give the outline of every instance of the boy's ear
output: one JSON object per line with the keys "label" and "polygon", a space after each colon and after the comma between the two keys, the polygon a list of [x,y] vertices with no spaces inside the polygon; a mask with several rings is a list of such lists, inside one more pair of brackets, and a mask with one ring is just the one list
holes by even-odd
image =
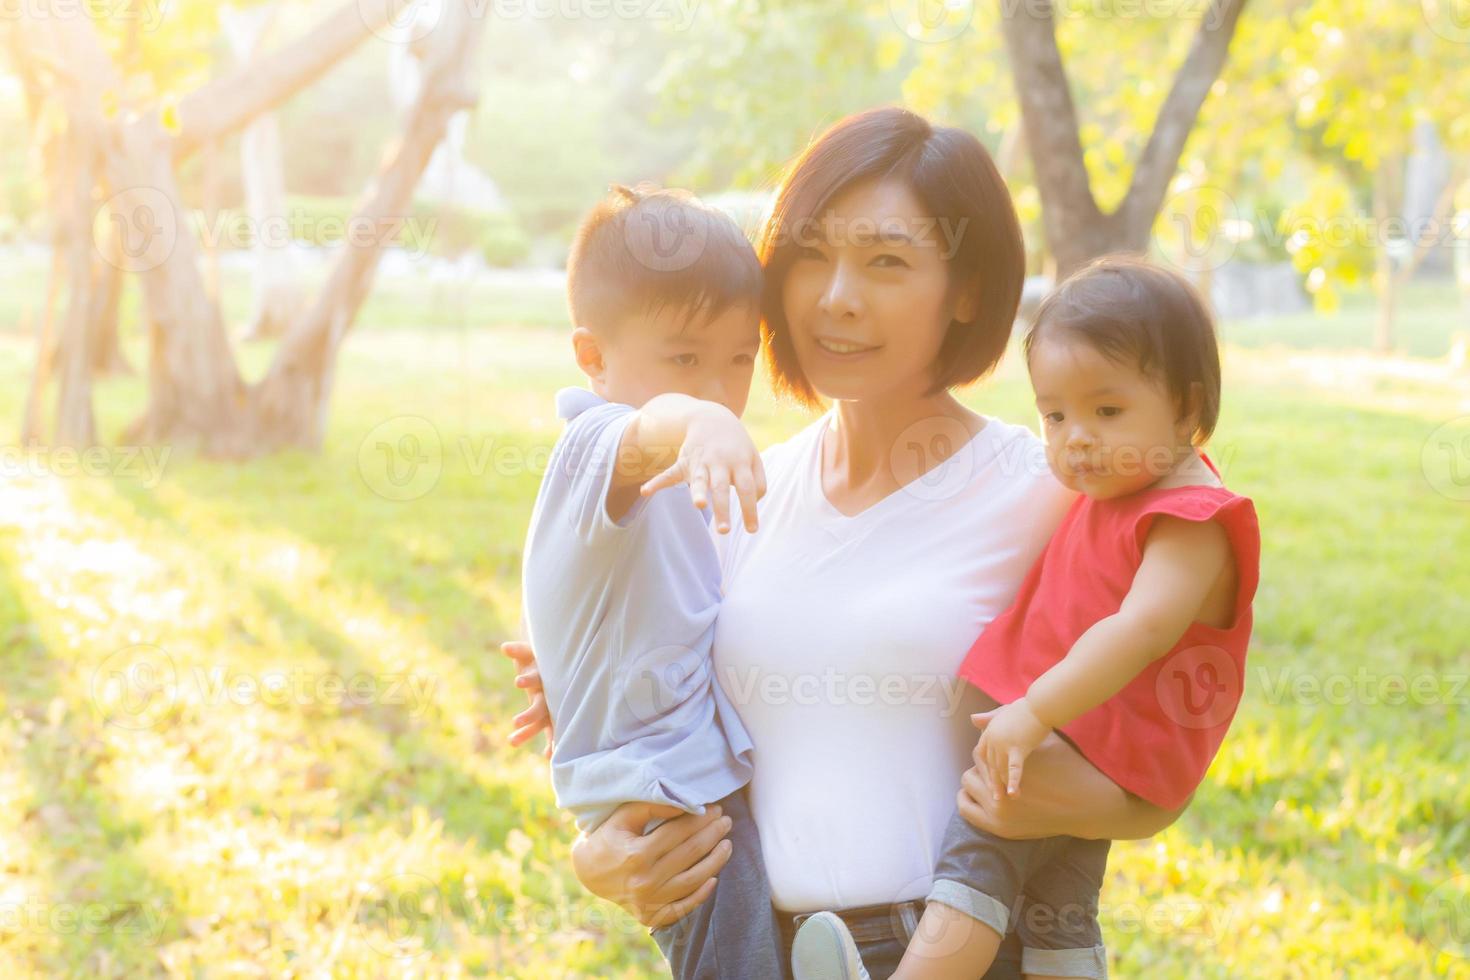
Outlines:
{"label": "boy's ear", "polygon": [[603,381],[606,369],[601,342],[589,328],[578,326],[572,332],[572,337],[575,359],[579,367],[589,379],[599,382]]}

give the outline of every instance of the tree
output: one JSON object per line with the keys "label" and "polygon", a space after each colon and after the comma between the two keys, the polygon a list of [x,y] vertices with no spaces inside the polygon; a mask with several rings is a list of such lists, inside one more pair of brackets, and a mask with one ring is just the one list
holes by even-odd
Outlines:
{"label": "tree", "polygon": [[[1293,138],[1301,153],[1314,162],[1305,191],[1285,219],[1292,259],[1305,277],[1319,309],[1332,310],[1337,304],[1338,288],[1369,279],[1379,302],[1372,344],[1381,352],[1393,348],[1398,293],[1433,248],[1455,238],[1455,196],[1470,178],[1470,58],[1466,58],[1465,35],[1433,17],[1438,4],[1382,5],[1360,0],[1314,0],[1295,13],[1289,43],[1294,66],[1281,87]],[[1456,162],[1427,220],[1412,227],[1402,213],[1403,174],[1417,128],[1428,125]],[[1365,35],[1374,39],[1370,46],[1359,42]]]}
{"label": "tree", "polygon": [[1115,250],[1145,251],[1156,219],[1204,101],[1221,72],[1246,0],[1214,0],[1202,19],[1193,42],[1158,113],[1146,143],[1133,166],[1131,182],[1117,210],[1105,213],[1098,207],[1084,159],[1079,123],[1066,70],[1056,39],[1055,11],[1051,0],[1020,3],[1001,20],[1029,153],[1040,195],[1045,233],[1060,278],[1096,256]]}
{"label": "tree", "polygon": [[[1068,17],[1061,32],[1051,0],[1006,0],[1000,4],[860,3],[836,6],[803,0],[780,0],[762,7],[760,18],[740,3],[717,6],[702,35],[690,38],[664,76],[670,102],[692,116],[700,109],[711,117],[707,153],[764,163],[788,157],[818,125],[845,111],[900,97],[918,109],[986,134],[1012,184],[1023,218],[1039,216],[1058,272],[1064,273],[1105,250],[1144,248],[1206,98],[1221,76],[1246,0],[1214,0],[1202,16]],[[1067,64],[1081,63],[1085,76],[1127,81],[1101,91],[1073,93]],[[1181,62],[1166,95],[1156,83],[1161,62]],[[1023,152],[1030,156],[1030,175],[1022,175],[1014,159]],[[1104,30],[1120,35],[1114,44],[1097,43]],[[1181,59],[1175,52],[1181,39],[1189,44]],[[1131,165],[1127,150],[1140,143]]]}
{"label": "tree", "polygon": [[[88,445],[96,440],[89,388],[75,362],[85,362],[89,349],[83,315],[90,301],[91,199],[97,187],[120,240],[126,266],[142,284],[149,326],[149,396],[146,411],[126,432],[129,440],[180,442],[214,454],[242,457],[288,446],[314,448],[321,445],[337,352],[367,293],[387,234],[351,236],[317,301],[294,318],[263,381],[246,386],[237,368],[217,304],[209,296],[197,264],[198,246],[188,228],[174,167],[191,154],[238,131],[317,79],[373,33],[384,30],[407,9],[421,10],[407,0],[350,0],[305,37],[245,68],[195,89],[175,103],[128,96],[128,83],[107,51],[95,21],[38,1],[21,20],[30,71],[63,109],[71,139],[68,156],[77,161],[68,234],[69,311],[63,326],[55,440]],[[395,217],[406,214],[416,182],[453,114],[476,104],[472,59],[485,21],[470,0],[444,0],[423,39],[426,80],[404,134],[353,218],[352,227],[376,230],[395,227]]]}
{"label": "tree", "polygon": [[[274,113],[265,113],[245,127],[240,140],[240,164],[246,199],[246,212],[255,231],[253,246],[256,261],[254,309],[245,335],[250,338],[277,337],[285,331],[299,302],[291,256],[285,248],[273,247],[258,231],[270,221],[285,217],[286,195],[284,166],[279,125]],[[239,67],[249,67],[259,54],[279,8],[275,2],[247,8],[220,7],[219,14],[221,27]]]}

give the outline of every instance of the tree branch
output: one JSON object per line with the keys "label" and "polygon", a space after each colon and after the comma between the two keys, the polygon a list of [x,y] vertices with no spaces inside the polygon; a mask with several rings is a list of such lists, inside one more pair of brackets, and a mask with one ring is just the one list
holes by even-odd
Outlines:
{"label": "tree branch", "polygon": [[279,50],[206,85],[181,99],[178,105],[179,130],[173,152],[175,161],[184,159],[204,145],[233,134],[320,78],[375,32],[381,29],[410,4],[412,0],[348,0],[339,10],[301,38]]}
{"label": "tree branch", "polygon": [[[1459,187],[1467,178],[1467,170],[1461,166],[1456,166],[1452,170],[1451,174],[1432,210],[1431,217],[1434,228],[1438,229],[1445,224],[1453,225],[1454,217],[1454,200]],[[1414,248],[1410,258],[1397,273],[1399,283],[1405,283],[1410,280],[1424,260],[1435,246],[1442,243],[1443,239],[1437,235],[1420,235],[1414,242]]]}
{"label": "tree branch", "polygon": [[[332,385],[336,352],[370,290],[386,236],[376,233],[366,242],[348,241],[314,305],[289,327],[266,375],[257,387],[260,438],[280,444],[319,447],[325,431],[325,408]],[[485,14],[474,11],[469,0],[445,3],[442,18],[430,36],[419,97],[408,115],[407,128],[393,155],[351,218],[351,228],[390,229],[410,209],[413,192],[455,113],[474,107],[479,95],[472,74],[474,54],[485,25]]]}
{"label": "tree branch", "polygon": [[1175,77],[1174,84],[1160,109],[1150,136],[1136,163],[1128,191],[1118,210],[1125,237],[1132,241],[1146,241],[1177,168],[1182,152],[1204,102],[1227,60],[1229,46],[1247,0],[1213,0],[1203,19],[1186,58]]}

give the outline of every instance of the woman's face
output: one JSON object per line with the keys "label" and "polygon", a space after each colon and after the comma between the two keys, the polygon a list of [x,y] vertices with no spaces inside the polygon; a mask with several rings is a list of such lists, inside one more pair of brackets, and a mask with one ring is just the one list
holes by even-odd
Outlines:
{"label": "woman's face", "polygon": [[813,226],[791,231],[796,257],[782,284],[783,308],[800,367],[818,394],[831,400],[861,400],[919,396],[931,386],[934,364],[951,321],[972,319],[970,303],[952,301],[947,258],[958,247],[957,230],[929,216],[903,181],[887,180],[854,185],[835,197]]}

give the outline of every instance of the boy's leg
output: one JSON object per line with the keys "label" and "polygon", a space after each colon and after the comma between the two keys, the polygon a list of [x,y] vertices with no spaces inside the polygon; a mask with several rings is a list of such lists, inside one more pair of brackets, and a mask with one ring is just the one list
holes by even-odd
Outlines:
{"label": "boy's leg", "polygon": [[956,812],[947,828],[942,853],[925,911],[896,975],[905,978],[980,976],[990,968],[1012,923],[1012,914],[1031,874],[1045,864],[1057,838],[1018,841],[1001,838],[972,827]]}
{"label": "boy's leg", "polygon": [[1057,849],[1045,866],[1038,868],[1026,886],[1024,904],[1015,926],[1023,942],[1022,971],[1033,980],[1045,977],[1107,980],[1107,964],[1098,915],[1100,893],[1111,841],[1058,838],[1065,843]]}
{"label": "boy's leg", "polygon": [[732,822],[729,838],[733,846],[730,858],[720,872],[714,894],[679,921],[653,931],[653,936],[668,962],[675,980],[732,980],[782,978],[788,975],[778,936],[778,930],[763,862],[759,838],[743,789],[717,802]]}

